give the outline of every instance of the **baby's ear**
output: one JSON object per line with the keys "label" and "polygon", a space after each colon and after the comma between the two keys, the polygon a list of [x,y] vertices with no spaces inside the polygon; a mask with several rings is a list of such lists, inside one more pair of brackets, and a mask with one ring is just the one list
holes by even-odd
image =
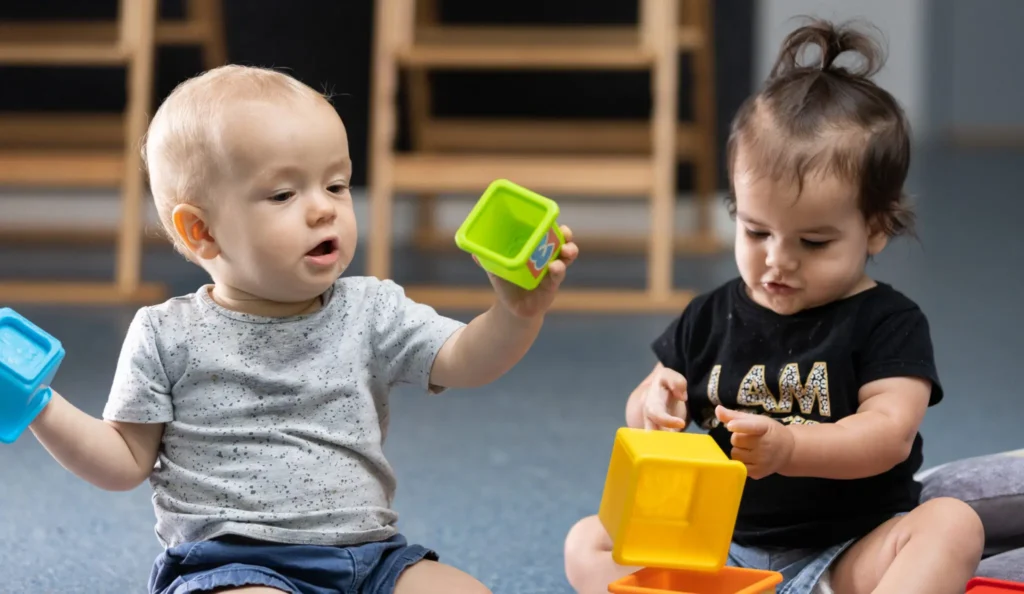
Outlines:
{"label": "baby's ear", "polygon": [[211,234],[208,222],[208,215],[199,207],[189,204],[179,204],[172,212],[172,218],[177,238],[187,251],[200,260],[209,260],[219,255],[220,251],[215,239]]}
{"label": "baby's ear", "polygon": [[882,252],[887,245],[889,238],[888,228],[879,217],[875,217],[868,223],[868,255],[873,257]]}

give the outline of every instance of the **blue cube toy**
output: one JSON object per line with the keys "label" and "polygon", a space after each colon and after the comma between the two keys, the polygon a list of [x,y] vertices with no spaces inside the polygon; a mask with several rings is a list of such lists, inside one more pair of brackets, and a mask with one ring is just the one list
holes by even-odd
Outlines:
{"label": "blue cube toy", "polygon": [[52,395],[49,385],[63,360],[65,352],[60,342],[37,326],[9,308],[0,308],[0,442],[12,443],[21,435],[48,403]]}

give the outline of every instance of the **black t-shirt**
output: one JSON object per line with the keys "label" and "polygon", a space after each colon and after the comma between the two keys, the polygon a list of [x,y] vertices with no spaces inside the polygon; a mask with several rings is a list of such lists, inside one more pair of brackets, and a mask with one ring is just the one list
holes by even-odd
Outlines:
{"label": "black t-shirt", "polygon": [[[767,413],[781,423],[832,423],[857,412],[859,387],[887,377],[921,377],[933,382],[930,406],[943,398],[935,367],[928,323],[922,311],[908,298],[884,283],[847,298],[788,316],[779,315],[751,300],[741,279],[736,279],[709,293],[698,296],[652,345],[660,363],[685,375],[688,385],[688,411],[691,419],[710,434],[728,456],[731,451],[730,434],[713,414],[716,403],[740,411]],[[841,480],[774,475],[746,482],[734,534],[735,542],[750,546],[798,548],[822,547],[863,536],[896,513],[910,510],[918,503],[921,485],[912,477],[922,464],[922,439],[917,434],[909,458],[883,474],[863,479]]]}

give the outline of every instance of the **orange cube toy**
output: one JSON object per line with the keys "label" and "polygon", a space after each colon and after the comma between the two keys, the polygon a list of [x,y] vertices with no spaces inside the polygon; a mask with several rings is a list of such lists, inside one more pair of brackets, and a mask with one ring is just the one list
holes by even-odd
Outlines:
{"label": "orange cube toy", "polygon": [[646,568],[612,583],[609,587],[610,594],[667,594],[688,593],[711,594],[772,594],[776,592],[775,586],[782,582],[782,575],[776,572],[730,567],[724,567],[715,573],[681,570],[667,570],[655,568]]}

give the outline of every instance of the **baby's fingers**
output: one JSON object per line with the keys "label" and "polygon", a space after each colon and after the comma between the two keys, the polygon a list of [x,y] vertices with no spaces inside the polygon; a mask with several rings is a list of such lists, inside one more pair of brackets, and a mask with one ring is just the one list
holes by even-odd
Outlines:
{"label": "baby's fingers", "polygon": [[680,418],[664,414],[650,415],[645,418],[645,426],[649,429],[676,429],[680,430],[686,428],[686,421]]}
{"label": "baby's fingers", "polygon": [[731,459],[742,462],[745,464],[753,464],[756,460],[756,456],[752,450],[734,446],[731,450],[730,455]]}
{"label": "baby's fingers", "polygon": [[649,406],[644,408],[645,426],[650,424],[657,428],[684,429],[687,423],[684,419],[673,415],[662,406]]}
{"label": "baby's fingers", "polygon": [[734,448],[740,448],[746,450],[752,450],[756,449],[762,436],[756,435],[751,435],[743,433],[734,433],[731,435],[730,442]]}
{"label": "baby's fingers", "polygon": [[548,275],[555,287],[560,286],[566,275],[566,262],[559,260],[554,260],[548,266]]}
{"label": "baby's fingers", "polygon": [[567,263],[572,263],[579,256],[579,247],[574,243],[567,243],[562,246],[558,259]]}
{"label": "baby's fingers", "polygon": [[728,409],[720,405],[716,407],[715,413],[720,422],[726,426],[727,430],[734,433],[744,433],[754,435],[764,435],[770,426],[771,420],[761,416]]}

